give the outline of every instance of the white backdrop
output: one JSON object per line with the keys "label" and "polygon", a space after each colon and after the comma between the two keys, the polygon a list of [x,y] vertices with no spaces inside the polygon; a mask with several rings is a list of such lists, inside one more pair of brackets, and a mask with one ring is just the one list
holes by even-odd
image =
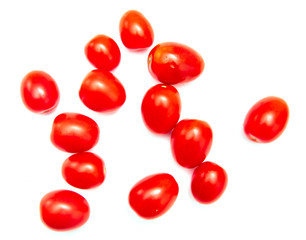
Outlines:
{"label": "white backdrop", "polygon": [[[179,237],[187,239],[306,239],[305,217],[306,213],[306,154],[305,149],[306,117],[305,70],[306,62],[305,1],[237,1],[102,1],[40,1],[0,1],[0,75],[1,119],[0,129],[1,149],[0,172],[0,239],[126,239],[175,239]],[[149,132],[143,124],[140,111],[142,97],[149,88],[158,82],[151,77],[147,69],[146,60],[149,50],[141,53],[131,52],[124,48],[119,36],[119,20],[123,13],[131,8],[141,11],[151,23],[155,33],[154,45],[166,41],[177,41],[188,45],[202,54],[206,64],[203,74],[195,81],[178,86],[182,101],[182,118],[197,118],[207,121],[213,129],[214,137],[212,148],[207,160],[218,163],[227,171],[229,179],[228,186],[223,196],[216,202],[210,205],[201,205],[192,198],[189,187],[191,172],[177,165],[171,156],[169,136],[158,136]],[[51,143],[49,137],[53,120],[61,112],[77,112],[90,116],[99,124],[101,132],[99,143],[92,150],[104,159],[107,172],[106,180],[100,187],[90,190],[79,190],[68,185],[61,176],[61,164],[70,155],[56,149]],[[113,114],[99,114],[88,109],[79,100],[78,91],[83,78],[93,68],[84,56],[84,45],[97,34],[105,34],[113,38],[119,45],[122,55],[120,66],[113,72],[126,88],[127,98],[123,107]],[[158,219],[148,221],[140,218],[130,209],[127,198],[129,191],[136,182],[149,174],[166,171],[176,178],[180,188],[179,196],[170,211]],[[82,194],[89,202],[91,209],[89,221],[81,228],[68,232],[55,232],[44,226],[39,217],[39,202],[43,195],[55,189],[70,189]],[[269,95],[279,96],[286,100],[290,109],[290,119],[286,130],[280,138],[269,144],[252,143],[244,137],[242,129],[243,120],[249,108],[258,100]],[[20,96],[20,83],[24,75],[33,70],[47,71],[57,81],[61,94],[60,103],[56,111],[48,115],[37,115],[27,110],[22,103]]]}

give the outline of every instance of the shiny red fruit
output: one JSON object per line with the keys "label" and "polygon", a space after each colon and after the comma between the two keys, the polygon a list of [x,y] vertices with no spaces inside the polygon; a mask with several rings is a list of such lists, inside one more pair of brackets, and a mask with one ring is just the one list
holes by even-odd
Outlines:
{"label": "shiny red fruit", "polygon": [[84,189],[88,189],[96,187],[100,185],[104,182],[106,171],[105,165],[103,160],[97,155],[93,153],[89,152],[80,152],[82,153],[77,153],[71,156],[65,160],[62,166],[62,174],[67,183],[77,188]]}
{"label": "shiny red fruit", "polygon": [[79,96],[81,100],[86,106],[92,110],[99,112],[114,110],[122,106],[126,99],[126,93],[124,88],[120,81],[110,72],[98,69],[89,72],[83,81],[80,88],[79,92]]}
{"label": "shiny red fruit", "polygon": [[95,146],[98,141],[99,137],[99,128],[96,122],[90,118],[84,115],[76,113],[62,113],[55,118],[53,124],[50,137],[51,140],[54,145],[61,150],[68,152],[74,153],[86,151],[90,149]]}
{"label": "shiny red fruit", "polygon": [[116,42],[111,38],[105,35],[97,35],[86,44],[85,49],[85,54],[90,63],[95,67],[101,69],[108,71],[112,70],[118,66],[120,62],[121,56],[120,50]]}
{"label": "shiny red fruit", "polygon": [[122,17],[119,24],[119,30],[121,39],[123,43],[127,48],[135,50],[139,50],[150,47],[152,45],[154,38],[154,33],[151,25],[149,21],[145,18],[143,14],[135,10],[130,10],[125,13]]}
{"label": "shiny red fruit", "polygon": [[186,119],[180,121],[176,126],[172,132],[171,137],[171,146],[174,157],[177,162],[182,166],[188,168],[193,168],[197,166],[203,162],[208,154],[210,150],[212,145],[213,135],[212,130],[208,123],[204,121],[192,119]]}
{"label": "shiny red fruit", "polygon": [[178,185],[175,179],[169,174],[165,173],[161,173],[148,176],[138,182],[131,190],[129,194],[129,203],[132,209],[141,217],[147,219],[151,219],[156,218],[162,215],[168,211],[174,203],[178,195],[179,189]]}
{"label": "shiny red fruit", "polygon": [[190,81],[196,78],[203,72],[205,64],[203,59],[200,54],[193,49],[185,45],[179,43],[171,42],[164,42],[166,43],[161,43],[154,47],[150,52],[148,58],[148,65],[149,71],[153,77],[163,83],[168,84],[175,84],[187,81]]}
{"label": "shiny red fruit", "polygon": [[40,206],[40,213],[42,221],[52,230],[63,231],[71,230],[79,227],[86,223],[88,219],[90,214],[90,210],[89,205],[85,198],[77,193],[67,190],[57,190],[48,193],[41,199]]}
{"label": "shiny red fruit", "polygon": [[262,99],[256,103],[252,107],[247,114],[244,121],[244,131],[247,137],[251,140],[257,142],[266,143],[271,142],[278,138],[282,133],[285,129],[288,121],[289,115],[289,109],[287,103],[282,99],[278,97],[271,96]]}
{"label": "shiny red fruit", "polygon": [[27,74],[23,79],[21,83],[21,95],[24,105],[30,110],[36,113],[46,113],[51,111],[55,109],[58,105],[60,96],[58,87],[54,79],[50,75],[45,72],[41,71],[32,71]]}
{"label": "shiny red fruit", "polygon": [[143,99],[141,107],[142,115],[144,121],[147,127],[152,131],[156,133],[168,133],[174,128],[178,121],[180,116],[181,108],[181,102],[179,93],[175,87],[168,85],[159,84],[154,86],[148,90]]}
{"label": "shiny red fruit", "polygon": [[192,177],[191,186],[191,190],[194,197],[198,202],[205,204],[213,203],[215,201],[222,195],[226,188],[228,180],[227,175],[224,169],[218,165],[209,161],[205,161],[194,170]]}

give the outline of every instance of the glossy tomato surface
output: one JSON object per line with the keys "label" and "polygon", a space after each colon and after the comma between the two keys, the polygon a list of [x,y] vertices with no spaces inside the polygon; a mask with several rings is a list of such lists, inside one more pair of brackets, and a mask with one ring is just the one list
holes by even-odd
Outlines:
{"label": "glossy tomato surface", "polygon": [[226,188],[228,180],[227,174],[225,170],[221,167],[213,162],[205,161],[194,170],[192,177],[191,186],[191,190],[194,197],[198,202],[205,204],[213,203],[222,195]]}
{"label": "glossy tomato surface", "polygon": [[88,189],[96,187],[100,185],[104,182],[106,171],[105,164],[103,160],[97,155],[93,153],[89,152],[80,152],[82,153],[77,153],[67,158],[64,162],[62,166],[62,174],[67,183],[77,188],[84,189]]}
{"label": "glossy tomato surface", "polygon": [[266,143],[271,142],[278,138],[282,134],[286,127],[289,117],[289,109],[287,104],[283,99],[274,96],[270,96],[262,99],[253,105],[247,114],[244,121],[244,131],[247,137],[251,140],[257,142]]}
{"label": "glossy tomato surface", "polygon": [[61,231],[65,231],[74,229],[79,227],[86,223],[88,219],[90,214],[90,210],[89,205],[86,199],[82,196],[72,191],[66,190],[56,190],[46,194],[41,200],[40,205],[40,213],[42,221],[50,228],[54,230]]}
{"label": "glossy tomato surface", "polygon": [[23,79],[21,83],[21,96],[24,104],[27,108],[33,112],[38,113],[46,113],[51,111],[55,109],[58,105],[60,96],[58,87],[54,79],[50,75],[45,72],[41,71],[32,71],[27,74]]}
{"label": "glossy tomato surface", "polygon": [[126,47],[130,49],[139,50],[150,47],[154,40],[154,33],[152,27],[150,23],[143,14],[138,11],[134,10],[128,10],[122,17],[119,24],[119,30],[121,39],[123,43]]}
{"label": "glossy tomato surface", "polygon": [[121,55],[120,50],[116,42],[111,38],[105,35],[97,35],[86,44],[85,49],[85,54],[90,63],[95,67],[101,69],[108,71],[110,71],[117,67],[119,64],[121,59]]}
{"label": "glossy tomato surface", "polygon": [[84,115],[76,113],[62,113],[55,118],[53,122],[50,138],[52,143],[59,149],[68,152],[74,153],[86,151],[92,148],[98,142],[100,130],[96,122],[90,118]]}
{"label": "glossy tomato surface", "polygon": [[213,134],[211,128],[207,122],[195,119],[186,119],[180,121],[176,126],[172,132],[171,137],[171,147],[173,155],[176,161],[182,166],[188,168],[193,168],[197,166],[203,162],[208,154],[211,148],[213,139]]}
{"label": "glossy tomato surface", "polygon": [[179,93],[176,88],[170,85],[159,84],[154,86],[148,90],[143,99],[141,107],[142,115],[144,121],[147,127],[152,131],[156,133],[168,133],[174,128],[178,121],[180,116],[181,108],[181,101]]}
{"label": "glossy tomato surface", "polygon": [[159,173],[148,176],[138,182],[131,190],[129,194],[129,203],[132,209],[141,217],[147,219],[151,219],[159,217],[168,211],[174,203],[178,195],[179,189],[178,185],[175,179],[170,174],[164,173]]}
{"label": "glossy tomato surface", "polygon": [[97,69],[88,73],[81,85],[79,92],[79,96],[81,100],[86,106],[92,110],[99,112],[109,111],[114,110],[122,106],[126,99],[126,93],[124,88],[120,81],[110,72],[99,69]]}
{"label": "glossy tomato surface", "polygon": [[165,42],[157,45],[151,50],[148,56],[148,65],[149,71],[153,77],[163,83],[168,84],[175,84],[187,81],[190,81],[196,78],[203,72],[205,64],[203,59],[201,55],[193,49],[185,45],[179,43],[171,42]]}

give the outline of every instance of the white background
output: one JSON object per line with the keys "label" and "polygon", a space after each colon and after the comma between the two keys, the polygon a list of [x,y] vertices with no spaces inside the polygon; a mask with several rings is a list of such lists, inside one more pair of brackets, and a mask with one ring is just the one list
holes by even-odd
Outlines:
{"label": "white background", "polygon": [[[38,1],[29,0],[25,1],[0,1],[0,78],[1,116],[0,132],[1,148],[0,171],[0,239],[75,239],[193,239],[306,239],[306,139],[306,96],[305,92],[306,70],[306,13],[305,1],[237,1],[102,1]],[[131,9],[140,10],[152,24],[155,34],[154,44],[166,41],[177,41],[188,45],[202,54],[206,64],[203,74],[194,81],[177,87],[181,95],[182,103],[181,118],[197,118],[207,121],[213,129],[214,137],[212,148],[207,160],[218,163],[227,171],[229,179],[228,186],[223,196],[216,202],[210,205],[201,205],[192,198],[189,187],[191,172],[177,165],[171,154],[168,136],[158,136],[149,132],[143,124],[140,111],[142,97],[149,88],[158,82],[151,77],[147,69],[146,60],[149,50],[141,53],[131,52],[125,49],[120,39],[118,27],[120,18],[124,12]],[[91,150],[105,159],[107,173],[106,180],[100,187],[90,190],[79,190],[68,185],[61,176],[61,164],[70,155],[56,149],[50,142],[49,137],[53,119],[62,112],[77,112],[90,116],[100,125],[100,142]],[[84,45],[97,34],[105,34],[113,38],[121,49],[122,59],[114,74],[123,83],[128,97],[123,107],[113,114],[99,114],[88,109],[79,100],[78,91],[83,78],[93,68],[88,62],[84,54]],[[127,200],[129,191],[136,182],[149,174],[166,171],[176,178],[180,188],[179,196],[171,209],[162,217],[150,221],[139,218],[130,208]],[[91,209],[89,221],[81,228],[68,232],[56,232],[49,229],[41,222],[39,214],[39,203],[44,194],[55,189],[70,189],[82,194],[89,202]],[[279,96],[286,100],[290,109],[289,123],[283,135],[272,144],[256,144],[246,139],[242,130],[243,120],[249,108],[258,100],[269,95]],[[20,96],[20,83],[24,75],[33,70],[47,71],[57,81],[61,94],[60,103],[56,111],[48,115],[35,114],[25,109]]]}

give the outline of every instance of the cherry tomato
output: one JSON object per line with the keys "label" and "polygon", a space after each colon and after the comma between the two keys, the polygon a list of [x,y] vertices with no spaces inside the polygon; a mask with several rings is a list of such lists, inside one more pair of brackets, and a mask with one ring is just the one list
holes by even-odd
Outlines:
{"label": "cherry tomato", "polygon": [[36,113],[46,113],[51,111],[55,109],[59,102],[59,90],[57,84],[51,76],[45,72],[41,71],[32,71],[27,74],[23,79],[21,83],[21,95],[24,105],[30,110]]}
{"label": "cherry tomato", "polygon": [[188,168],[193,168],[197,166],[203,162],[211,149],[213,137],[212,130],[208,123],[204,121],[193,119],[186,119],[180,121],[176,126],[172,132],[171,137],[171,146],[174,157],[177,162],[182,166]]}
{"label": "cherry tomato", "polygon": [[154,38],[154,33],[151,25],[149,21],[145,18],[143,14],[135,10],[130,10],[125,13],[122,17],[119,24],[119,28],[121,39],[126,48],[133,49],[143,49],[151,46],[153,42]]}
{"label": "cherry tomato", "polygon": [[47,193],[41,200],[40,205],[40,213],[42,221],[49,227],[54,230],[61,231],[65,231],[74,229],[79,227],[86,223],[88,219],[90,214],[90,210],[89,205],[86,199],[82,196],[72,191],[66,190],[58,190]]}
{"label": "cherry tomato", "polygon": [[257,142],[266,143],[271,142],[278,138],[282,133],[285,129],[288,121],[289,115],[289,109],[287,103],[282,99],[278,97],[271,96],[262,99],[256,103],[252,107],[247,114],[244,121],[244,131],[247,137],[251,140]]}
{"label": "cherry tomato", "polygon": [[175,179],[170,174],[164,173],[159,173],[148,176],[138,182],[131,190],[129,194],[129,203],[132,209],[141,217],[147,219],[151,219],[156,218],[162,215],[169,210],[174,203],[178,195],[179,189],[178,185]]}
{"label": "cherry tomato", "polygon": [[194,170],[192,177],[191,186],[191,190],[194,197],[198,202],[207,204],[211,203],[215,201],[222,195],[226,188],[227,184],[227,175],[224,169],[218,165],[209,161],[205,161]]}
{"label": "cherry tomato", "polygon": [[86,151],[90,149],[95,146],[98,141],[99,137],[99,128],[96,122],[90,118],[84,115],[76,113],[62,113],[55,118],[53,124],[50,137],[51,140],[54,145],[61,150],[73,153]]}
{"label": "cherry tomato", "polygon": [[149,129],[156,133],[168,133],[174,128],[178,121],[180,116],[181,106],[181,102],[179,93],[175,87],[168,85],[159,84],[154,86],[148,90],[143,99],[141,109],[143,118],[145,123]]}
{"label": "cherry tomato", "polygon": [[120,50],[116,42],[111,38],[105,35],[97,35],[86,44],[85,49],[85,54],[90,63],[97,68],[102,69],[107,71],[111,71],[112,70],[118,66],[120,62],[121,56]]}
{"label": "cherry tomato", "polygon": [[105,178],[105,173],[106,173],[104,161],[97,155],[93,153],[89,152],[80,152],[82,153],[77,153],[71,156],[65,160],[62,166],[62,174],[65,180],[71,185],[77,188],[84,189],[88,189],[96,187],[102,184]]}
{"label": "cherry tomato", "polygon": [[174,84],[186,81],[190,81],[196,78],[203,72],[205,64],[203,59],[200,54],[193,49],[185,45],[179,43],[171,42],[164,42],[166,43],[161,43],[154,47],[150,52],[148,56],[148,65],[149,71],[153,77],[163,83],[170,84]]}
{"label": "cherry tomato", "polygon": [[126,95],[125,90],[123,86],[117,78],[110,72],[98,69],[89,72],[83,81],[81,87],[79,91],[79,96],[81,100],[86,106],[92,110],[99,112],[114,110],[122,106],[126,99]]}

